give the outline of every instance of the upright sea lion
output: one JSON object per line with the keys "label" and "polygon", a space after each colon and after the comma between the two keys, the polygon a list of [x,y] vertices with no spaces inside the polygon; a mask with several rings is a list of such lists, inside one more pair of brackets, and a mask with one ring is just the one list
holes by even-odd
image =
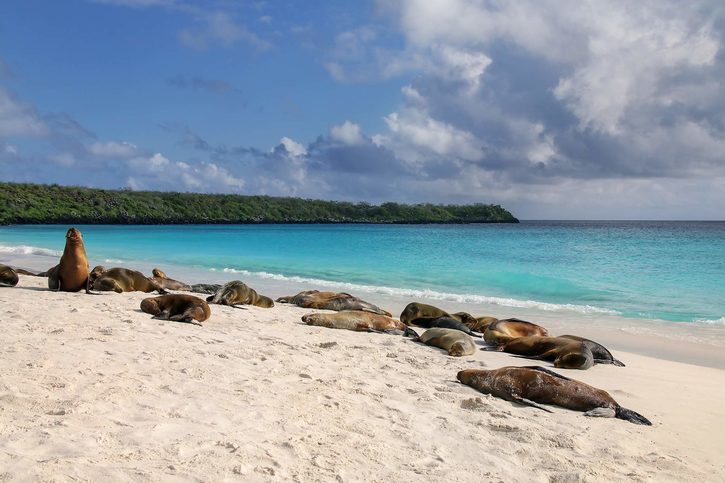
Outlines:
{"label": "upright sea lion", "polygon": [[255,290],[240,281],[231,281],[222,286],[215,294],[207,298],[207,302],[223,305],[233,306],[240,305],[252,305],[264,308],[272,308],[274,304],[271,298],[258,294]]}
{"label": "upright sea lion", "polygon": [[191,286],[182,282],[169,278],[168,278],[164,272],[157,268],[152,269],[152,275],[151,279],[155,281],[162,287],[167,290],[186,291],[191,291]]}
{"label": "upright sea lion", "polygon": [[484,340],[489,343],[499,345],[518,337],[527,336],[548,336],[548,331],[543,327],[529,322],[514,318],[502,319],[491,323],[486,329],[484,333]]}
{"label": "upright sea lion", "polygon": [[583,342],[591,351],[594,359],[594,364],[612,364],[624,368],[625,364],[614,358],[610,351],[600,344],[594,341],[574,335],[562,335],[561,338],[566,338]]}
{"label": "upright sea lion", "polygon": [[316,313],[308,314],[302,317],[302,321],[309,325],[340,329],[345,329],[355,331],[367,331],[382,332],[403,335],[415,335],[414,331],[401,322],[388,316],[357,310],[346,310],[335,313]]}
{"label": "upright sea lion", "polygon": [[89,266],[84,246],[82,235],[80,231],[73,227],[67,231],[65,247],[59,263],[44,273],[48,278],[48,287],[52,290],[57,290],[69,292],[76,292],[85,288],[87,294],[89,291],[89,285],[88,281],[89,273]]}
{"label": "upright sea lion", "polygon": [[444,328],[433,328],[425,331],[418,339],[422,343],[440,348],[448,351],[448,355],[458,357],[468,355],[473,355],[476,351],[476,347],[473,339],[468,335],[459,330]]}
{"label": "upright sea lion", "polygon": [[348,293],[322,292],[314,289],[309,291],[304,291],[292,296],[279,297],[276,302],[287,303],[291,303],[300,307],[315,309],[323,309],[336,311],[351,310],[365,311],[390,317],[390,313],[372,304],[362,300]]}
{"label": "upright sea lion", "polygon": [[114,291],[118,293],[137,291],[146,292],[158,291],[161,295],[168,293],[157,282],[145,276],[140,272],[135,270],[117,267],[108,269],[102,266],[96,266],[91,273],[90,279],[92,288],[101,291]]}
{"label": "upright sea lion", "polygon": [[171,294],[155,297],[145,298],[140,305],[141,310],[147,313],[154,315],[155,318],[192,323],[199,325],[210,317],[211,313],[209,305],[201,298],[186,294]]}
{"label": "upright sea lion", "polygon": [[557,337],[526,336],[513,339],[499,346],[497,350],[533,359],[551,361],[558,368],[577,369],[586,370],[594,364],[594,358],[590,348],[581,341],[568,338]]}
{"label": "upright sea lion", "polygon": [[19,281],[19,278],[16,270],[8,266],[0,264],[0,286],[6,286],[13,287],[17,285]]}
{"label": "upright sea lion", "polygon": [[605,391],[563,376],[542,367],[533,366],[529,367],[503,367],[495,370],[469,369],[458,372],[457,378],[460,382],[486,394],[551,412],[538,404],[549,404],[579,411],[586,411],[584,416],[614,417],[638,424],[651,425],[652,423],[645,417],[631,410],[622,407]]}

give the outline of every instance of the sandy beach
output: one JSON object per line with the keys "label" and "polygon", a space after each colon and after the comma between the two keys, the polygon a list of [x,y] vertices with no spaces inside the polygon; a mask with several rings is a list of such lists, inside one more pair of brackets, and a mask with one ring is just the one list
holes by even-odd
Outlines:
{"label": "sandy beach", "polygon": [[350,332],[303,325],[299,318],[310,310],[279,304],[271,309],[212,306],[213,314],[203,327],[152,319],[137,308],[145,293],[91,295],[47,292],[45,279],[22,276],[18,287],[0,289],[3,341],[0,377],[0,479],[4,481],[140,481],[144,480],[211,481],[229,480],[368,481],[721,481],[725,478],[723,422],[725,418],[725,373],[718,369],[659,359],[620,350],[616,342],[608,346],[628,367],[597,366],[587,371],[561,370],[566,375],[609,391],[622,405],[642,413],[654,423],[650,428],[619,420],[585,418],[581,413],[555,408],[553,415],[484,395],[455,381],[458,369],[532,364],[505,354],[479,351],[475,356],[456,358],[398,336]]}

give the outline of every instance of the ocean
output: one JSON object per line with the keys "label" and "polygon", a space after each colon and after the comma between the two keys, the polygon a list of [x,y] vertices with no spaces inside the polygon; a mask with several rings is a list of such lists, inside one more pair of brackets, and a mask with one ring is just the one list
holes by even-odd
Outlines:
{"label": "ocean", "polygon": [[[134,268],[161,266],[173,277],[182,268],[189,282],[207,282],[249,278],[312,286],[378,293],[412,300],[447,301],[582,314],[658,320],[725,327],[725,222],[678,222],[526,221],[516,224],[428,225],[211,225],[135,226],[79,225],[91,263]],[[0,261],[11,264],[19,257],[33,256],[52,265],[63,250],[66,226],[54,225],[0,226]]]}

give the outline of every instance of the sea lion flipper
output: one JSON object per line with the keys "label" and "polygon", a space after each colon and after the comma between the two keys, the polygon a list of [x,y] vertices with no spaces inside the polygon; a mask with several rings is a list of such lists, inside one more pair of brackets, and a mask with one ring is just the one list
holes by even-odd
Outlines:
{"label": "sea lion flipper", "polygon": [[636,412],[622,407],[617,407],[615,410],[615,417],[621,419],[637,424],[646,425],[651,426],[652,424],[647,418]]}
{"label": "sea lion flipper", "polygon": [[511,394],[513,401],[523,405],[529,406],[538,409],[542,410],[546,412],[552,413],[554,412],[547,408],[540,405],[528,399],[520,397],[516,394]]}

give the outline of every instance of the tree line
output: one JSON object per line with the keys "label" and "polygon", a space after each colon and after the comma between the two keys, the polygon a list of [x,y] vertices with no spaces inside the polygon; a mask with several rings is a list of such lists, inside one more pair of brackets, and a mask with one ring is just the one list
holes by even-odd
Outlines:
{"label": "tree line", "polygon": [[406,223],[414,224],[431,223],[518,223],[517,219],[508,211],[499,205],[487,204],[454,205],[385,203],[378,205],[360,202],[329,201],[283,197],[118,190],[17,183],[0,183],[0,224],[227,224],[282,223]]}

